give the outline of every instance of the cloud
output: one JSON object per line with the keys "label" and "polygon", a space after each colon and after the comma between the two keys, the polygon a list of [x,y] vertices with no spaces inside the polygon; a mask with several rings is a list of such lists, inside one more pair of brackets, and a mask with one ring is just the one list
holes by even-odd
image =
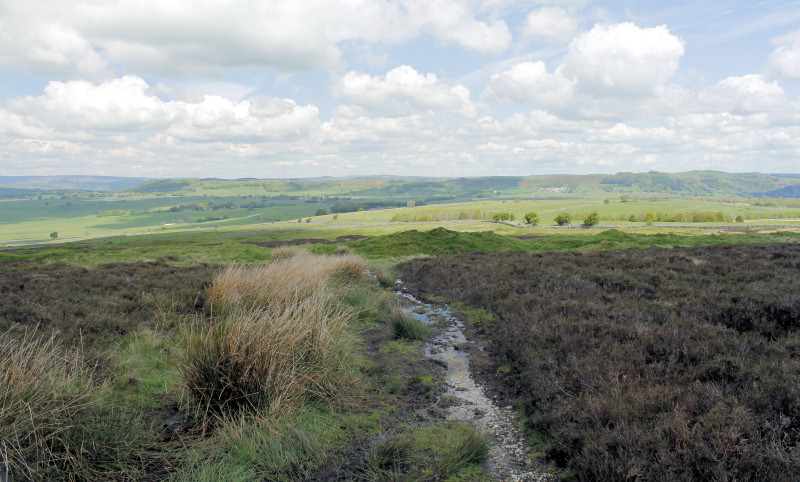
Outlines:
{"label": "cloud", "polygon": [[769,67],[780,76],[788,80],[800,80],[800,30],[796,30],[784,36],[779,37],[773,40],[776,47],[769,57]]}
{"label": "cloud", "polygon": [[344,101],[361,107],[371,112],[389,116],[403,116],[423,112],[427,112],[473,118],[477,116],[476,107],[471,103],[469,90],[460,84],[450,87],[441,82],[434,73],[423,74],[406,65],[391,70],[381,77],[351,71],[344,75],[336,84],[333,89],[335,95]]}
{"label": "cloud", "polygon": [[263,67],[289,72],[335,68],[341,64],[341,43],[346,41],[399,42],[427,33],[438,39],[478,52],[500,52],[509,47],[512,37],[503,20],[484,21],[477,18],[482,6],[457,0],[422,1],[418,0],[352,0],[345,2],[334,0],[252,2],[248,0],[206,0],[199,2],[144,0],[133,2],[86,2],[75,0],[0,0],[0,68],[20,69],[35,75],[98,80],[107,77],[113,69],[171,76],[218,75],[221,70]]}
{"label": "cloud", "polygon": [[41,96],[28,96],[10,101],[0,111],[0,132],[13,130],[16,134],[35,138],[76,140],[97,137],[117,137],[122,143],[136,136],[158,133],[183,140],[209,142],[221,140],[262,142],[273,140],[290,140],[305,136],[319,125],[318,110],[314,105],[299,106],[293,100],[260,97],[239,101],[231,100],[220,96],[208,95],[196,102],[178,101],[164,101],[149,92],[149,85],[138,76],[126,76],[96,84],[87,81],[49,82]]}
{"label": "cloud", "polygon": [[562,7],[542,7],[529,13],[526,19],[522,37],[529,39],[541,39],[559,42],[565,42],[570,40],[577,29],[577,24]]}
{"label": "cloud", "polygon": [[547,72],[545,63],[541,61],[519,63],[502,73],[492,75],[489,86],[484,94],[485,99],[508,103],[529,103],[550,106],[563,104],[572,97],[574,88],[576,82],[563,76],[560,69],[553,73]]}
{"label": "cloud", "polygon": [[593,96],[630,97],[654,96],[663,92],[666,81],[675,74],[679,67],[679,61],[684,53],[684,44],[679,38],[671,34],[666,26],[650,28],[641,28],[631,23],[607,25],[597,24],[589,31],[575,38],[571,43],[563,67],[563,76],[576,80],[578,88],[584,92]]}

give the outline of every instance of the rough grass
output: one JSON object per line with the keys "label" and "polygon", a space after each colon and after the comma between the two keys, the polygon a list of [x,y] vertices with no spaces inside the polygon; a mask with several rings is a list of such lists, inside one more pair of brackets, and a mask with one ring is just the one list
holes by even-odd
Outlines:
{"label": "rough grass", "polygon": [[79,465],[81,455],[77,447],[70,447],[64,435],[78,423],[77,415],[92,405],[92,382],[84,371],[80,353],[63,351],[53,337],[41,337],[32,329],[20,335],[15,335],[9,332],[0,334],[0,450],[4,455],[6,465],[13,479],[35,478],[55,467],[64,470],[74,472]]}
{"label": "rough grass", "polygon": [[415,318],[404,310],[396,308],[390,312],[388,321],[392,331],[392,338],[399,340],[422,340],[428,337],[429,331],[427,327],[419,320]]}
{"label": "rough grass", "polygon": [[252,266],[240,265],[230,265],[216,274],[209,292],[208,301],[215,309],[226,309],[237,306],[265,306],[275,303],[290,303],[301,300],[322,289],[328,283],[334,281],[347,282],[365,279],[366,266],[362,258],[354,255],[346,255],[333,257],[314,255],[301,251],[288,258],[279,258],[265,265]]}
{"label": "rough grass", "polygon": [[[216,275],[209,293],[212,315],[211,320],[198,319],[184,329],[185,355],[180,368],[191,403],[205,424],[214,420],[237,415],[243,411],[270,417],[292,410],[312,398],[330,401],[335,398],[339,388],[351,381],[349,367],[351,350],[347,327],[354,315],[335,302],[330,284],[335,281],[360,279],[364,277],[364,265],[361,259],[351,255],[334,257],[317,256],[303,253],[259,266],[229,266]],[[222,305],[223,309],[214,315],[214,307]]]}

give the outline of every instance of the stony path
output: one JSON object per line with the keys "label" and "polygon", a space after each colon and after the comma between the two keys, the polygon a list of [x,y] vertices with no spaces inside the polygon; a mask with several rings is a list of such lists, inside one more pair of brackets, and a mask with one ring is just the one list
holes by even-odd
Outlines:
{"label": "stony path", "polygon": [[472,342],[467,339],[463,332],[463,322],[452,316],[446,308],[439,308],[422,302],[409,294],[401,292],[401,296],[409,300],[412,304],[408,311],[425,323],[444,322],[446,329],[437,337],[426,345],[425,356],[443,362],[447,367],[446,382],[448,389],[444,395],[458,401],[446,409],[448,419],[469,423],[484,433],[490,435],[495,443],[490,453],[490,459],[487,464],[490,472],[500,480],[519,481],[538,481],[555,480],[547,474],[528,467],[530,450],[523,434],[518,428],[519,423],[515,412],[510,406],[502,407],[486,396],[484,389],[472,378],[469,368],[469,357],[467,353],[458,349],[459,345]]}

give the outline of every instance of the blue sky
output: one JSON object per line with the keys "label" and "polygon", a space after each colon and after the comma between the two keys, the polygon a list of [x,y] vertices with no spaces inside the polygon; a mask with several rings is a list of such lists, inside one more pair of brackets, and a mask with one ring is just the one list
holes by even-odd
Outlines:
{"label": "blue sky", "polygon": [[253,1],[245,0],[158,1],[0,0],[0,175],[92,174],[161,177],[304,177],[384,174],[450,176],[610,173],[626,171],[714,169],[735,172],[800,172],[800,1],[644,1],[358,0]]}

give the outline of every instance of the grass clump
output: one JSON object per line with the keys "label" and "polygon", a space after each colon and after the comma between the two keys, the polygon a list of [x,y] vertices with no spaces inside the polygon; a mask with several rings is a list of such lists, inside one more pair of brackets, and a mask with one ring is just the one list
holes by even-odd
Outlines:
{"label": "grass clump", "polygon": [[397,435],[385,436],[380,437],[375,445],[367,456],[366,465],[367,473],[371,475],[373,479],[381,479],[401,475],[404,467],[412,460],[415,442],[413,438],[407,434],[395,434]]}
{"label": "grass clump", "polygon": [[270,261],[278,261],[292,258],[299,255],[308,255],[309,253],[307,249],[297,246],[292,246],[287,245],[274,248],[270,254]]}
{"label": "grass clump", "polygon": [[329,294],[320,292],[294,304],[236,308],[210,323],[197,322],[188,328],[185,337],[185,353],[181,369],[185,384],[195,407],[207,421],[207,415],[223,417],[243,410],[272,415],[288,410],[313,397],[324,398],[332,396],[340,386],[348,381],[348,355],[346,330],[349,314],[336,308]]}
{"label": "grass clump", "polygon": [[428,336],[429,332],[428,328],[419,320],[400,308],[394,308],[389,315],[389,322],[392,332],[392,337],[397,340],[423,340]]}
{"label": "grass clump", "polygon": [[362,258],[352,255],[329,257],[302,252],[288,258],[279,258],[265,265],[248,266],[242,265],[230,265],[216,274],[209,292],[208,301],[214,308],[223,310],[236,306],[264,306],[275,303],[291,303],[304,298],[321,289],[330,281],[350,282],[365,279],[366,266]]}
{"label": "grass clump", "polygon": [[488,437],[467,425],[458,425],[453,432],[452,437],[440,459],[439,466],[442,476],[446,479],[472,466],[479,466],[488,460],[489,455],[490,443]]}
{"label": "grass clump", "polygon": [[66,435],[79,422],[78,416],[90,406],[92,401],[92,382],[82,368],[82,360],[78,352],[65,352],[52,337],[39,337],[33,329],[18,336],[8,332],[0,334],[0,449],[3,453],[5,466],[12,480],[39,477],[56,469],[76,473],[81,463],[78,448],[70,445]]}

